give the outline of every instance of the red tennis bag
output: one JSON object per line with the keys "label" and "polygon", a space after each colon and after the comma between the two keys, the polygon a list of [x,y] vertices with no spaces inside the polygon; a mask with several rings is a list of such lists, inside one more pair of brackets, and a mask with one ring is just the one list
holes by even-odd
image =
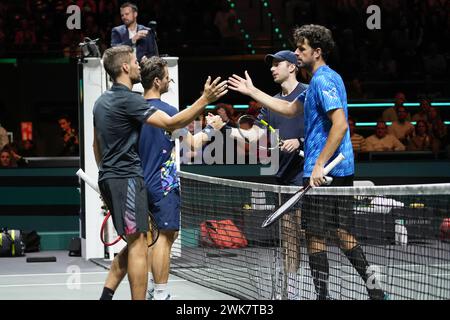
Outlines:
{"label": "red tennis bag", "polygon": [[206,220],[200,224],[200,229],[201,237],[200,244],[205,247],[228,248],[242,248],[247,246],[248,242],[245,236],[237,226],[232,222],[234,221],[227,219],[229,220]]}

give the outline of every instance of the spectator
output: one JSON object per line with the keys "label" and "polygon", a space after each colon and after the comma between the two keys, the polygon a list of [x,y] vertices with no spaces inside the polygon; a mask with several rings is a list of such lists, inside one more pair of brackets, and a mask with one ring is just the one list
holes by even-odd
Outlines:
{"label": "spectator", "polygon": [[[390,122],[397,121],[398,119],[397,114],[397,109],[400,107],[404,107],[404,102],[402,102],[399,98],[397,101],[396,99],[395,106],[393,107],[391,107],[385,110],[384,111],[382,115],[382,120],[385,122]],[[410,113],[407,112],[406,116],[406,120],[410,121],[411,120],[411,116]]]}
{"label": "spectator", "polygon": [[408,140],[413,136],[414,132],[414,127],[410,122],[406,120],[407,114],[406,108],[402,106],[399,106],[396,111],[397,111],[397,116],[398,120],[392,122],[392,125],[388,129],[388,133],[393,135],[402,142],[402,143],[406,145]]}
{"label": "spectator", "polygon": [[366,140],[366,151],[370,152],[375,151],[404,151],[405,147],[396,137],[392,135],[387,133],[387,127],[384,121],[378,121],[377,124],[375,134],[369,136]]}
{"label": "spectator", "polygon": [[[23,157],[17,153],[17,149],[15,145],[13,144],[7,144],[2,150],[2,156],[3,162],[4,160],[5,167],[22,167],[27,165],[28,161]],[[3,153],[6,153],[10,156],[8,157],[4,154]]]}
{"label": "spectator", "polygon": [[5,146],[9,143],[9,139],[7,131],[4,127],[3,128],[0,122],[0,150],[2,150],[4,146]]}
{"label": "spectator", "polygon": [[408,143],[407,150],[412,151],[422,151],[431,150],[432,144],[432,137],[429,135],[428,130],[428,125],[426,121],[422,120],[418,120],[416,125],[415,128],[415,135],[410,139]]}
{"label": "spectator", "polygon": [[77,130],[74,128],[72,128],[72,124],[70,118],[66,115],[62,115],[64,116],[59,117],[58,122],[60,127],[62,131],[63,139],[63,149],[61,153],[62,156],[75,156],[79,155],[79,143]]}
{"label": "spectator", "polygon": [[428,123],[432,137],[432,149],[434,153],[437,153],[443,149],[448,143],[447,128],[441,118],[437,109],[430,106],[428,114]]}
{"label": "spectator", "polygon": [[237,127],[236,123],[234,119],[234,110],[231,104],[219,103],[216,106],[215,110],[215,114],[219,115],[222,119],[222,120],[226,125],[227,127],[231,127],[235,128]]}
{"label": "spectator", "polygon": [[430,103],[427,99],[423,99],[420,103],[420,108],[419,112],[413,115],[412,120],[413,121],[417,121],[422,120],[427,122],[428,120],[428,113],[431,106],[430,107]]}
{"label": "spectator", "polygon": [[355,125],[355,121],[351,118],[348,119],[350,134],[351,141],[353,148],[353,150],[355,154],[362,151],[365,151],[366,147],[365,142],[365,138],[362,136],[356,133],[355,130],[356,126]]}
{"label": "spectator", "polygon": [[36,155],[35,146],[33,141],[31,140],[25,140],[24,142],[23,140],[20,150],[20,154],[24,157],[35,157]]}
{"label": "spectator", "polygon": [[11,159],[12,157],[9,151],[5,150],[2,150],[0,154],[0,168],[12,168],[13,166]]}

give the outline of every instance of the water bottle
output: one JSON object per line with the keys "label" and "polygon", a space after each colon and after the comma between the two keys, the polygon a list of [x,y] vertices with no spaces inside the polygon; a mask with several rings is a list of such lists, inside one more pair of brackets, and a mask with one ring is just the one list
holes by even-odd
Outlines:
{"label": "water bottle", "polygon": [[407,245],[408,240],[407,229],[404,224],[404,220],[402,219],[397,219],[399,220],[395,220],[395,241],[396,245]]}

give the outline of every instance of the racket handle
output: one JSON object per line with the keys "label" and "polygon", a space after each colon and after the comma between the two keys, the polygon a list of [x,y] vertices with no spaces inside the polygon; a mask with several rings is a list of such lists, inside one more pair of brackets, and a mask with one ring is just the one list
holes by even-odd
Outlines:
{"label": "racket handle", "polygon": [[79,177],[94,190],[98,193],[100,194],[99,188],[97,183],[81,169],[79,169],[76,173],[77,176]]}
{"label": "racket handle", "polygon": [[324,175],[326,175],[338,164],[346,158],[344,156],[341,152],[337,157],[326,166],[325,165],[324,171]]}

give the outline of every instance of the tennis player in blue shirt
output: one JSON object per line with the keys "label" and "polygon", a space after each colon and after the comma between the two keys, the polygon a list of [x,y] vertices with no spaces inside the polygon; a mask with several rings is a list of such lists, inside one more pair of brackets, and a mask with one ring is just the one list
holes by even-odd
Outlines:
{"label": "tennis player in blue shirt", "polygon": [[[346,158],[328,174],[333,178],[332,186],[352,186],[354,174],[353,151],[348,128],[347,99],[345,87],[342,78],[325,63],[334,45],[331,31],[323,26],[315,25],[305,25],[294,30],[294,38],[297,48],[295,52],[298,58],[299,66],[305,68],[312,76],[309,88],[292,102],[285,101],[271,97],[254,86],[248,72],[245,72],[245,79],[235,74],[228,80],[229,88],[249,96],[273,111],[291,117],[304,111],[305,127],[305,147],[304,182],[314,187],[324,184],[324,167],[341,152]],[[331,231],[338,237],[340,246],[365,283],[370,299],[385,299],[385,294],[378,284],[368,283],[374,279],[374,275],[366,273],[370,268],[363,251],[354,236],[345,230],[352,215],[352,208],[345,208],[346,202],[333,197],[329,197],[322,206],[305,199],[302,209],[302,220],[306,233],[308,248],[309,262],[318,299],[329,299],[328,289],[329,265],[327,256],[326,237],[327,233]]]}
{"label": "tennis player in blue shirt", "polygon": [[[162,300],[170,300],[171,296],[167,289],[170,266],[170,256],[172,246],[177,237],[180,226],[180,188],[175,159],[175,137],[182,137],[183,142],[196,149],[211,140],[210,132],[220,130],[225,124],[219,116],[207,115],[206,120],[208,125],[204,130],[193,135],[185,128],[179,130],[173,134],[155,126],[142,126],[139,142],[139,154],[141,158],[145,184],[147,191],[149,208],[156,220],[160,233],[158,240],[150,249],[148,256],[149,281],[147,299]],[[141,62],[141,82],[144,89],[144,97],[150,107],[163,111],[171,116],[178,114],[178,109],[161,100],[161,96],[168,91],[171,80],[169,74],[167,61],[159,57],[154,56]]]}

